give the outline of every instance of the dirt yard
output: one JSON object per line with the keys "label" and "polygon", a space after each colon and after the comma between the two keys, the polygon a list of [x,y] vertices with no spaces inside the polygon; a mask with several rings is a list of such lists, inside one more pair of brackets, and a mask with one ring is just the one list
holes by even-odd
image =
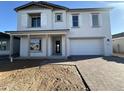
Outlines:
{"label": "dirt yard", "polygon": [[22,69],[10,71],[2,72],[0,72],[0,90],[12,90],[10,91],[16,90],[21,91],[25,90],[32,91],[53,90],[63,90],[61,91],[68,90],[85,90],[85,87],[75,67],[76,66],[60,65],[44,65],[40,67],[35,67]]}

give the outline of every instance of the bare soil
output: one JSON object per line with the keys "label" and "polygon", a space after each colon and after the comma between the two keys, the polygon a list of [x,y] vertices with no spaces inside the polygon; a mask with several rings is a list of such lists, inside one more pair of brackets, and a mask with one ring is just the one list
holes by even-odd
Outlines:
{"label": "bare soil", "polygon": [[8,90],[15,91],[13,90],[22,91],[38,91],[61,90],[61,91],[68,90],[85,90],[85,87],[75,67],[76,66],[60,65],[55,64],[53,65],[46,65],[35,67],[22,69],[10,71],[2,72],[0,72],[0,90],[5,91],[3,90]]}

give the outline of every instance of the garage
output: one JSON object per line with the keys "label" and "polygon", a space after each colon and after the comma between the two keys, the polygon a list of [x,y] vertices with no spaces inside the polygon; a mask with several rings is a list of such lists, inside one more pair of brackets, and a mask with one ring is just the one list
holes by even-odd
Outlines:
{"label": "garage", "polygon": [[103,55],[104,51],[104,46],[103,39],[70,39],[70,55]]}

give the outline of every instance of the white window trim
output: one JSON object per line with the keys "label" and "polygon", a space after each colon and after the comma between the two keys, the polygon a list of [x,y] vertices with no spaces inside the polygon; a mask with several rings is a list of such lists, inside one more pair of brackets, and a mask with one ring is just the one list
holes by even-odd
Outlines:
{"label": "white window trim", "polygon": [[[62,22],[63,20],[63,14],[61,13],[55,13],[55,22]],[[57,20],[57,15],[61,15],[61,20]]]}
{"label": "white window trim", "polygon": [[[91,13],[91,24],[92,28],[98,28],[102,25],[99,24],[101,23],[100,20],[100,13]],[[98,15],[98,26],[94,26],[93,23],[92,15]]]}
{"label": "white window trim", "polygon": [[[80,27],[79,24],[79,22],[80,24],[79,19],[80,21],[79,16],[80,18],[79,14],[72,14],[71,17],[72,23],[71,21],[72,27],[73,28],[79,28]],[[73,16],[78,16],[78,26],[73,26],[73,19],[72,21]]]}
{"label": "white window trim", "polygon": [[[31,17],[31,28],[37,28],[41,27],[41,16],[35,16]],[[39,27],[35,26],[37,27],[32,27],[32,18],[37,18],[40,17],[40,26]],[[37,23],[37,25],[38,25],[38,24]]]}
{"label": "white window trim", "polygon": [[[30,12],[27,12],[27,28],[41,28],[41,24],[42,26],[41,21],[41,13],[39,12],[32,12],[34,13]],[[37,18],[35,17],[40,17],[40,26],[38,27],[32,27],[32,18]],[[35,14],[33,15],[29,15],[31,14]],[[36,14],[40,14],[39,15],[35,15]]]}
{"label": "white window trim", "polygon": [[30,47],[31,49],[31,40],[34,39],[39,39],[41,41],[40,45],[41,43],[40,48],[40,50],[33,50],[29,49],[31,50],[29,51],[33,53],[42,52],[42,46],[43,46],[42,42],[42,38],[31,38],[30,41]]}

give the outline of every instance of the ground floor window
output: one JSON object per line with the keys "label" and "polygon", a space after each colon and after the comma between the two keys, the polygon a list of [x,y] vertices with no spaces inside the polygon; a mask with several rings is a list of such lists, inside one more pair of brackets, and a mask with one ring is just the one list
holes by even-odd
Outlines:
{"label": "ground floor window", "polygon": [[5,40],[0,40],[0,50],[7,50],[7,41]]}
{"label": "ground floor window", "polygon": [[31,39],[30,42],[30,50],[33,51],[41,51],[41,39]]}

